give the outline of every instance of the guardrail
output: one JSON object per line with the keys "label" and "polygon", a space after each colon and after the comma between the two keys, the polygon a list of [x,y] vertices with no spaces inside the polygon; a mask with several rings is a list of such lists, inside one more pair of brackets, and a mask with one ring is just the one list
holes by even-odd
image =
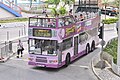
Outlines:
{"label": "guardrail", "polygon": [[2,60],[6,58],[12,54],[13,53],[12,46],[12,42],[10,41],[8,42],[2,43],[0,50],[0,60]]}
{"label": "guardrail", "polygon": [[[21,39],[21,38],[19,38],[8,42],[4,41],[6,42],[0,44],[0,62],[4,62],[10,58],[10,57],[16,53],[17,53],[17,48],[18,40]],[[21,40],[25,49],[27,50],[25,46],[27,45],[25,45],[28,40],[27,41],[27,37],[24,37],[25,39],[22,38],[24,40]]]}
{"label": "guardrail", "polygon": [[0,1],[1,3],[12,9],[20,14],[21,14],[21,10],[22,11],[20,7],[16,5],[12,2],[9,0],[3,0],[5,1]]}

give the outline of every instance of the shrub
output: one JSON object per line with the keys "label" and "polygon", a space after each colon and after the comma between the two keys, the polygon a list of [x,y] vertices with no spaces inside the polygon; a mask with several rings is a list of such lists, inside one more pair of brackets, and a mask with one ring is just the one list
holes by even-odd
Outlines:
{"label": "shrub", "polygon": [[112,56],[113,58],[114,63],[116,64],[117,62],[117,50],[118,40],[113,40],[115,41],[111,41],[111,43],[107,45],[105,49],[103,50]]}
{"label": "shrub", "polygon": [[110,19],[105,19],[101,21],[105,24],[109,24],[116,23],[118,20],[118,18],[108,18]]}

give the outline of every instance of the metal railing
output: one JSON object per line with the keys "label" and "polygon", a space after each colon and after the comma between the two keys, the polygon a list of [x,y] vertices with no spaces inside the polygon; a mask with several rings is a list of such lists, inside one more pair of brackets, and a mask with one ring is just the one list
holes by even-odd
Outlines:
{"label": "metal railing", "polygon": [[10,56],[13,52],[12,47],[12,42],[10,41],[8,42],[6,42],[1,44],[0,53],[0,59],[3,59]]}
{"label": "metal railing", "polygon": [[14,4],[14,2],[12,2],[9,0],[2,0],[4,1],[0,1],[1,3],[9,7],[9,8],[13,8],[12,9],[20,14],[21,14],[21,10],[22,11],[20,7]]}

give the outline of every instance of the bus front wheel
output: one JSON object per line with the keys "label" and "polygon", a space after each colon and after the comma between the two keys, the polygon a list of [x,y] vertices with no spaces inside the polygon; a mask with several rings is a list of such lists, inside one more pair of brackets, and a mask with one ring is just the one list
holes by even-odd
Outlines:
{"label": "bus front wheel", "polygon": [[90,51],[90,48],[89,43],[86,47],[86,53],[87,55]]}
{"label": "bus front wheel", "polygon": [[65,66],[67,67],[70,63],[70,54],[67,54],[65,62]]}

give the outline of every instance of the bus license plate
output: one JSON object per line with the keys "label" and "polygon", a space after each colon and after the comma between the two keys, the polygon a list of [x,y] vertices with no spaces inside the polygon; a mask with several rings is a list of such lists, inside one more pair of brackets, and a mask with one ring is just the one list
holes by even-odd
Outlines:
{"label": "bus license plate", "polygon": [[45,65],[37,65],[40,67],[45,67]]}

